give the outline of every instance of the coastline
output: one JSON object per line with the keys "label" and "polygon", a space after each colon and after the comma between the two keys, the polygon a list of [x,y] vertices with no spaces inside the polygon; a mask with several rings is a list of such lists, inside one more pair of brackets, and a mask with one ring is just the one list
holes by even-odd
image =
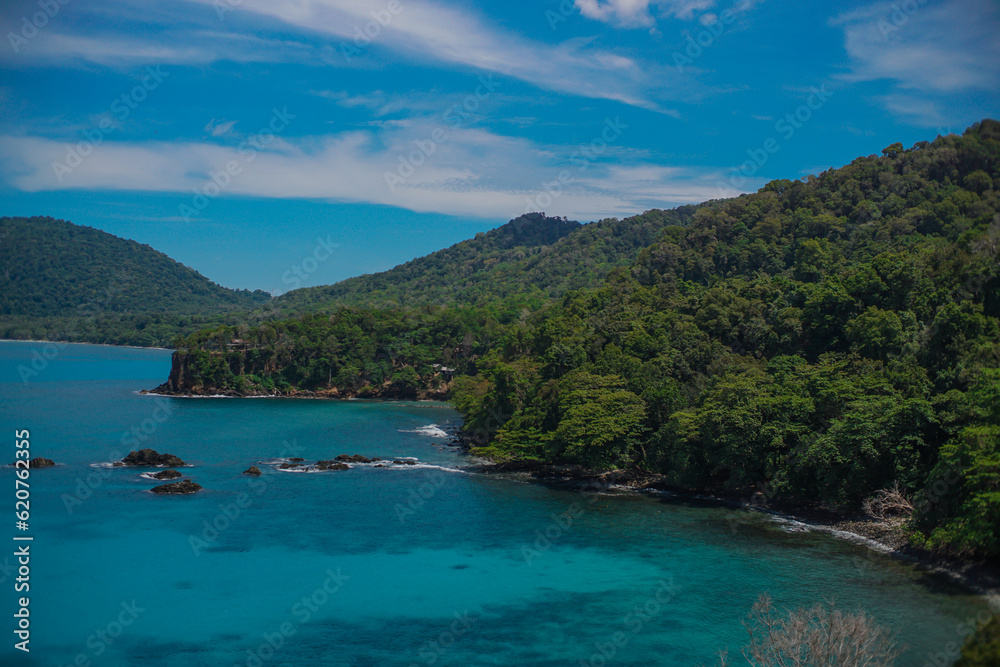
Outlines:
{"label": "coastline", "polygon": [[[639,471],[617,470],[598,472],[575,465],[545,464],[529,461],[493,462],[469,455],[469,445],[457,431],[451,444],[463,448],[470,460],[469,472],[490,475],[511,475],[531,482],[580,492],[593,489],[609,492],[641,493],[665,500],[703,502],[738,510],[761,513],[805,530],[822,532],[912,564],[922,571],[943,577],[972,593],[1000,603],[1000,569],[988,563],[944,556],[911,546],[904,535],[902,522],[881,521],[858,514],[848,514],[784,505],[771,505],[738,497],[683,491],[669,486],[662,475]],[[419,400],[437,402],[449,400],[446,392],[414,396],[390,396],[391,392],[358,393],[354,392],[295,390],[286,394],[245,394],[230,390],[223,393],[201,393],[197,391],[171,391],[165,385],[139,393],[180,398],[285,398],[351,400]]]}
{"label": "coastline", "polygon": [[120,345],[104,343],[96,343],[81,341],[66,341],[50,340],[28,339],[0,339],[0,343],[8,342],[21,343],[34,343],[64,345],[89,345],[131,349],[154,350],[172,351],[172,348],[139,346],[133,345]]}
{"label": "coastline", "polygon": [[487,475],[506,475],[531,482],[578,492],[592,491],[642,494],[674,502],[695,501],[760,514],[805,530],[827,533],[836,538],[849,541],[885,555],[911,564],[923,572],[943,577],[972,594],[984,597],[994,604],[1000,603],[1000,571],[989,563],[942,556],[910,546],[903,533],[901,522],[878,521],[869,517],[783,506],[768,506],[733,497],[681,491],[667,486],[662,475],[637,471],[617,470],[598,472],[574,465],[543,464],[532,462],[484,462],[479,458],[476,464],[470,467],[469,471]]}

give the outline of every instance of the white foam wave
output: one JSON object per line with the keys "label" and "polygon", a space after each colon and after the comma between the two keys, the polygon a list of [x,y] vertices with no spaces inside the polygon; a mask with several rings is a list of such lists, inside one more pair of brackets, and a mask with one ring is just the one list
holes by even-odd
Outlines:
{"label": "white foam wave", "polygon": [[449,438],[450,436],[443,428],[436,424],[431,424],[418,427],[415,429],[400,429],[399,432],[414,433],[433,438]]}
{"label": "white foam wave", "polygon": [[139,475],[142,479],[143,478],[155,481],[171,481],[176,479],[180,479],[184,476],[182,475],[168,479],[161,479],[154,476],[159,473],[146,472]]}

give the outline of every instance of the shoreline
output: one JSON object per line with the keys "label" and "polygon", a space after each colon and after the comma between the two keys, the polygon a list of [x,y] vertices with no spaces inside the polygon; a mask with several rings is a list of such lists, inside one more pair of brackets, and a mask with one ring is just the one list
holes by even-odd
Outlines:
{"label": "shoreline", "polygon": [[733,497],[681,491],[667,487],[660,474],[621,470],[598,472],[573,465],[539,464],[532,462],[484,462],[480,460],[468,470],[485,475],[507,475],[535,483],[577,492],[596,490],[651,496],[664,501],[693,501],[765,515],[775,520],[811,531],[826,533],[835,538],[845,540],[915,566],[918,570],[942,577],[968,592],[996,603],[1000,602],[1000,571],[989,563],[942,556],[910,546],[902,532],[902,522],[880,521],[869,517],[788,507],[769,507]]}
{"label": "shoreline", "polygon": [[130,349],[153,350],[174,351],[170,348],[129,345],[121,345],[105,343],[96,343],[80,341],[62,341],[50,340],[28,339],[0,339],[0,343],[10,342],[19,343],[36,343],[62,345],[88,345]]}

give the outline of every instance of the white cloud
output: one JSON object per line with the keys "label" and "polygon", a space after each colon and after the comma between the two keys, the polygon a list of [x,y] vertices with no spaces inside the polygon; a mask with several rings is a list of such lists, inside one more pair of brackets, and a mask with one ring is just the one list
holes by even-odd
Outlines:
{"label": "white cloud", "polygon": [[893,94],[878,98],[884,107],[899,118],[917,127],[939,128],[948,124],[947,118],[942,112],[937,102],[909,95]]}
{"label": "white cloud", "polygon": [[[415,59],[461,65],[519,79],[548,90],[598,99],[608,99],[662,112],[657,103],[645,95],[652,81],[670,72],[648,72],[634,59],[592,47],[584,40],[552,45],[526,39],[490,24],[473,15],[424,0],[407,0],[396,15],[388,14],[384,0],[243,0],[234,12],[246,12],[276,20],[302,31],[338,40],[348,47],[371,45],[401,51]],[[655,80],[656,86],[666,89],[670,81]],[[216,0],[191,0],[210,5]]]}
{"label": "white cloud", "polygon": [[[123,36],[119,34],[69,34],[52,28],[38,33],[29,45],[31,49],[31,58],[20,57],[10,49],[0,49],[0,63],[5,61],[20,67],[46,67],[55,64],[62,66],[80,63],[91,63],[115,69],[129,68],[142,64],[165,64],[202,65],[221,60],[243,63],[254,62],[306,62],[317,57],[314,48],[304,43],[283,39],[266,39],[254,36],[207,30],[169,28],[159,35],[142,38]],[[325,58],[324,62],[336,62],[335,58]]]}
{"label": "white cloud", "polygon": [[[390,205],[415,211],[479,217],[513,217],[528,209],[585,220],[632,214],[653,207],[666,207],[718,197],[718,174],[701,170],[640,163],[621,166],[621,154],[615,153],[613,166],[595,159],[582,170],[568,164],[575,146],[538,146],[528,141],[473,129],[458,129],[417,120],[410,126],[346,132],[330,136],[288,140],[279,137],[258,151],[206,142],[101,142],[70,172],[58,179],[52,164],[66,161],[68,146],[62,142],[42,137],[0,137],[0,173],[7,184],[27,192],[74,189],[144,191],[176,193],[178,204],[192,205],[193,191],[202,190],[234,160],[240,168],[219,196],[253,196],[280,199],[308,198]],[[446,132],[444,140],[434,142],[431,138],[436,129]],[[557,189],[552,185],[568,174]]]}
{"label": "white cloud", "polygon": [[697,14],[715,6],[715,0],[575,0],[575,5],[583,16],[620,27],[630,28],[637,27],[651,27],[656,23],[650,8],[655,7],[662,16],[674,16],[682,20],[692,20]]}
{"label": "white cloud", "polygon": [[852,71],[842,77],[850,81],[891,80],[903,89],[941,93],[951,93],[968,90],[995,90],[1000,84],[997,65],[1000,60],[1000,8],[988,0],[951,0],[938,5],[912,3],[917,8],[910,14],[903,13],[897,8],[903,3],[878,3],[838,17],[832,21],[833,25],[843,26],[846,51],[852,62]]}
{"label": "white cloud", "polygon": [[209,134],[214,137],[226,136],[232,133],[232,130],[237,121],[231,121],[217,120],[214,118],[202,129]]}

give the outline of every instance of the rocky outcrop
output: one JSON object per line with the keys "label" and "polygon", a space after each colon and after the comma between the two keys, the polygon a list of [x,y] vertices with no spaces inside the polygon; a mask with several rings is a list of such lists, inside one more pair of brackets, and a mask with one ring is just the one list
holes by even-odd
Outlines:
{"label": "rocky outcrop", "polygon": [[172,469],[168,469],[157,473],[150,474],[149,477],[160,480],[164,480],[175,479],[182,477],[182,473],[176,470]]}
{"label": "rocky outcrop", "polygon": [[351,467],[344,463],[332,460],[326,460],[316,462],[316,469],[325,471],[329,470],[333,471],[342,470],[346,470]]}
{"label": "rocky outcrop", "polygon": [[151,491],[156,494],[178,495],[191,494],[201,491],[203,487],[189,479],[178,482],[174,482],[154,487]]}
{"label": "rocky outcrop", "polygon": [[262,475],[261,470],[256,466],[252,466],[245,471],[241,474],[253,476],[258,476]]}
{"label": "rocky outcrop", "polygon": [[[50,467],[56,465],[53,460],[40,457],[37,457],[28,461],[28,468],[39,468]],[[17,462],[9,464],[12,466],[17,466]]]}
{"label": "rocky outcrop", "polygon": [[392,460],[394,465],[416,465],[417,461],[405,459]]}
{"label": "rocky outcrop", "polygon": [[380,461],[381,459],[377,457],[369,459],[369,458],[359,455],[350,455],[342,454],[337,456],[335,460],[348,463],[372,463]]}
{"label": "rocky outcrop", "polygon": [[123,459],[119,462],[115,462],[115,466],[131,466],[154,467],[161,466],[174,468],[175,467],[182,467],[186,465],[179,457],[168,453],[160,454],[153,450],[148,448],[137,451],[132,451]]}

